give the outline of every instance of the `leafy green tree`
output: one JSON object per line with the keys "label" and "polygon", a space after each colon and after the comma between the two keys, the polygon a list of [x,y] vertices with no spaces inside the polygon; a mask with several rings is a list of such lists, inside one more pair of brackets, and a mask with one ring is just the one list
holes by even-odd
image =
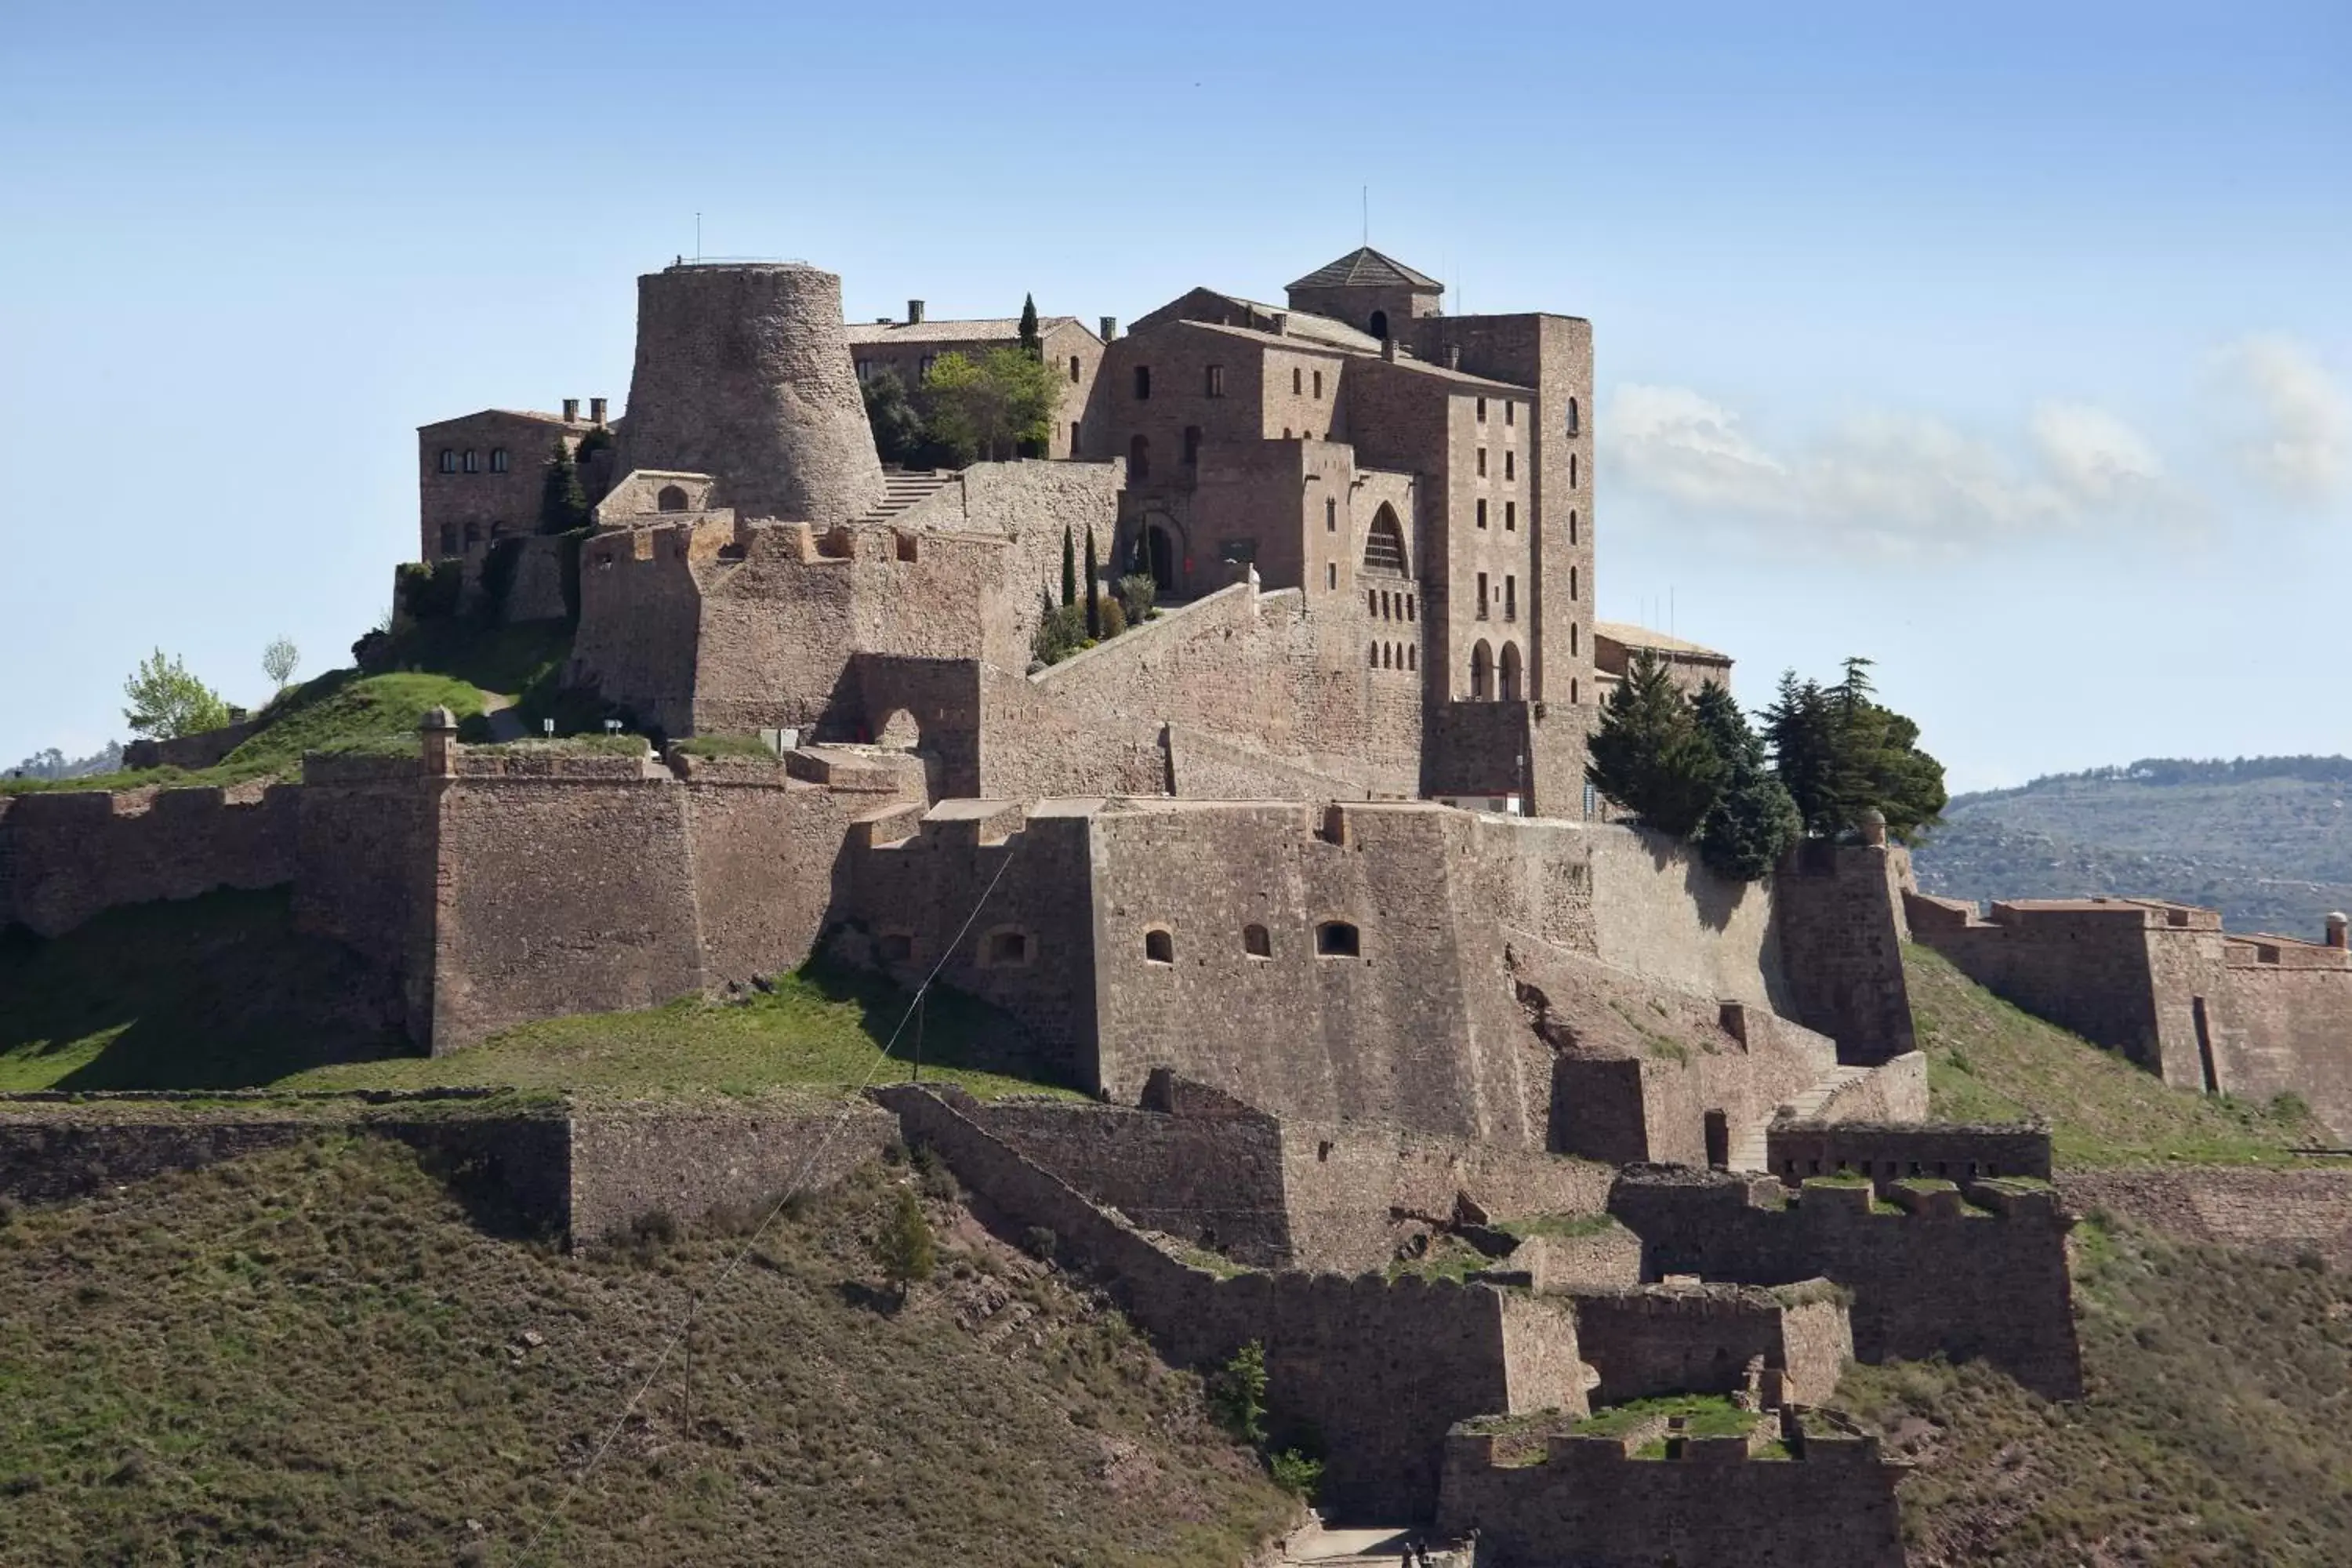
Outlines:
{"label": "leafy green tree", "polygon": [[1038,311],[1034,301],[1034,295],[1025,294],[1024,306],[1019,323],[1019,345],[1022,351],[1034,360],[1043,360],[1043,347]]}
{"label": "leafy green tree", "polygon": [[1827,837],[1853,829],[1867,809],[1885,815],[1891,837],[1908,845],[1939,824],[1947,796],[1941,763],[1919,748],[1916,722],[1877,703],[1868,674],[1869,659],[1849,658],[1839,684],[1827,688],[1787,671],[1781,679],[1776,701],[1764,714],[1776,772],[1796,803],[1809,833]]}
{"label": "leafy green tree", "polygon": [[1725,769],[1714,745],[1698,728],[1689,701],[1670,679],[1665,665],[1648,650],[1641,650],[1624,679],[1602,705],[1599,726],[1590,741],[1588,777],[1598,791],[1640,816],[1649,826],[1677,838],[1687,838],[1699,827],[1720,791]]}
{"label": "leafy green tree", "polygon": [[300,658],[298,647],[289,638],[280,636],[267,645],[262,657],[262,666],[266,674],[279,691],[284,689],[299,666]]}
{"label": "leafy green tree", "polygon": [[1254,1339],[1241,1347],[1230,1360],[1209,1378],[1207,1391],[1213,1412],[1234,1436],[1255,1445],[1266,1439],[1265,1400],[1268,1383],[1263,1343]]}
{"label": "leafy green tree", "polygon": [[1100,591],[1099,570],[1095,537],[1089,525],[1086,538],[1084,564],[1086,620],[1087,637],[1098,640],[1105,635]]}
{"label": "leafy green tree", "polygon": [[862,397],[879,459],[907,467],[936,467],[924,460],[932,443],[920,414],[910,400],[903,382],[895,371],[884,367],[876,371],[861,386]]}
{"label": "leafy green tree", "polygon": [[1708,681],[1693,701],[1694,720],[1723,766],[1722,784],[1715,802],[1699,826],[1696,841],[1703,861],[1719,875],[1739,880],[1757,881],[1770,874],[1790,846],[1803,834],[1803,823],[1792,797],[1771,771],[1764,744],[1725,688]]}
{"label": "leafy green tree", "polygon": [[168,739],[218,728],[229,722],[226,708],[221,697],[187,671],[179,658],[168,658],[157,648],[125,682],[125,694],[131,705],[124,710],[124,717],[133,733],[157,739]]}
{"label": "leafy green tree", "polygon": [[539,523],[540,532],[548,534],[565,533],[584,526],[589,521],[589,507],[570,446],[560,436],[554,442],[544,469]]}
{"label": "leafy green tree", "polygon": [[1076,569],[1074,547],[1074,534],[1070,525],[1066,524],[1062,544],[1061,576],[1061,605],[1067,607],[1076,601]]}
{"label": "leafy green tree", "polygon": [[937,1265],[934,1237],[913,1188],[902,1185],[898,1191],[893,1210],[875,1245],[876,1257],[887,1280],[896,1288],[902,1305],[912,1284],[930,1279]]}
{"label": "leafy green tree", "polygon": [[1048,443],[1061,390],[1045,366],[1017,348],[995,348],[974,360],[960,353],[942,354],[934,363],[922,386],[928,425],[935,442],[956,452],[992,458],[1012,454],[1024,443]]}

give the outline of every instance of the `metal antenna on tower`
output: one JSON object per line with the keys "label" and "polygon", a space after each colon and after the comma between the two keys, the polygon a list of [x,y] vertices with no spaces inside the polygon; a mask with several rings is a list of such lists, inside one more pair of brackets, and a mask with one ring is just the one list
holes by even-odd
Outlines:
{"label": "metal antenna on tower", "polygon": [[1369,186],[1367,183],[1360,190],[1362,211],[1362,244],[1369,246]]}
{"label": "metal antenna on tower", "polygon": [[696,228],[697,259],[698,263],[702,258],[701,214],[698,210],[695,215]]}

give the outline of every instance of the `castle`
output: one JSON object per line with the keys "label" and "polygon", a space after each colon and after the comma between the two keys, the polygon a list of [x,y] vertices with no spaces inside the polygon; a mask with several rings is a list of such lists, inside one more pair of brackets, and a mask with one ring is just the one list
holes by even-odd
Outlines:
{"label": "castle", "polygon": [[[1011,321],[845,323],[838,279],[803,264],[679,263],[640,279],[635,362],[624,417],[487,411],[420,428],[420,557],[449,563],[506,618],[577,617],[566,677],[665,743],[469,745],[446,710],[423,715],[416,754],[311,756],[298,784],[0,799],[0,920],[58,934],[108,907],[219,888],[292,886],[297,920],[364,960],[384,1016],[437,1055],[536,1018],[719,994],[826,952],[914,985],[933,979],[990,1002],[1089,1104],[974,1101],[908,1086],[859,1114],[850,1142],[928,1142],[990,1209],[1097,1275],[1177,1360],[1207,1363],[1261,1341],[1277,1422],[1327,1445],[1331,1509],[1477,1531],[1505,1564],[1903,1561],[1892,1501],[1904,1468],[1817,1407],[1848,1360],[1979,1355],[2055,1398],[2082,1389],[2047,1136],[2030,1130],[1930,1125],[1901,957],[1905,942],[1983,942],[1971,914],[1917,898],[1899,846],[1811,841],[1764,884],[1725,881],[1676,842],[1602,816],[1584,782],[1585,739],[1602,693],[1648,648],[1685,684],[1731,679],[1725,655],[1595,618],[1591,325],[1549,313],[1446,317],[1436,281],[1367,247],[1299,278],[1280,307],[1202,287],[1118,329],[1045,317],[1041,351],[1063,391],[1044,457],[919,475],[884,469],[862,408],[862,380],[1015,341]],[[655,1205],[683,1215],[766,1195],[808,1144],[808,1122],[578,1114],[499,1142],[531,1202],[586,1235]],[[1156,583],[1160,613],[1056,664],[1032,655],[1070,540]],[[1725,1395],[1754,1419],[1734,1442],[1654,1423],[1601,1435],[1576,1426],[1591,1408],[1670,1392]],[[595,525],[580,542],[536,531],[539,475],[554,442],[583,453]],[[1432,1241],[1475,1245],[1493,1261],[1461,1283],[1393,1269]],[[273,1135],[242,1126],[92,1163],[186,1163]],[[2170,1022],[2145,1047],[2171,1079],[2193,1058]]]}

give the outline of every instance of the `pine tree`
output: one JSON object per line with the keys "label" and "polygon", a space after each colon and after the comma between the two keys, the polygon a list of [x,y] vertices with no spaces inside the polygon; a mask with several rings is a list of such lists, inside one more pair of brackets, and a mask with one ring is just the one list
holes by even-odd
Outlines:
{"label": "pine tree", "polygon": [[1062,550],[1061,604],[1066,607],[1076,602],[1076,571],[1074,549],[1074,536],[1070,526],[1066,524]]}
{"label": "pine tree", "polygon": [[1090,525],[1086,537],[1085,552],[1085,595],[1087,636],[1098,641],[1104,636],[1097,556],[1095,538]]}
{"label": "pine tree", "polygon": [[1777,773],[1800,809],[1807,832],[1827,837],[1853,828],[1868,809],[1881,812],[1895,842],[1909,844],[1939,823],[1947,797],[1941,763],[1917,747],[1917,723],[1877,702],[1868,674],[1869,659],[1848,658],[1840,684],[1829,689],[1784,672],[1776,702],[1765,714]]}
{"label": "pine tree", "polygon": [[1712,681],[1704,686],[1693,704],[1695,721],[1723,765],[1723,785],[1699,828],[1696,840],[1704,862],[1717,874],[1737,880],[1754,881],[1769,876],[1790,846],[1803,834],[1803,822],[1787,789],[1769,770],[1764,746],[1726,689]]}
{"label": "pine tree", "polygon": [[1034,301],[1034,295],[1025,294],[1024,306],[1019,323],[1019,347],[1034,360],[1043,361],[1043,348],[1038,312]]}
{"label": "pine tree", "polygon": [[1687,838],[1699,827],[1722,785],[1724,768],[1713,744],[1696,725],[1690,704],[1653,653],[1639,652],[1630,671],[1602,706],[1599,727],[1591,739],[1588,778],[1601,794],[1636,814],[1652,828],[1677,838]]}
{"label": "pine tree", "polygon": [[932,1232],[912,1187],[899,1187],[894,1209],[876,1244],[875,1250],[887,1279],[897,1289],[901,1305],[906,1300],[911,1284],[930,1279],[936,1266],[935,1246]]}
{"label": "pine tree", "polygon": [[574,458],[568,444],[560,436],[555,441],[545,468],[540,512],[540,531],[543,533],[566,533],[585,525],[589,519],[589,508]]}

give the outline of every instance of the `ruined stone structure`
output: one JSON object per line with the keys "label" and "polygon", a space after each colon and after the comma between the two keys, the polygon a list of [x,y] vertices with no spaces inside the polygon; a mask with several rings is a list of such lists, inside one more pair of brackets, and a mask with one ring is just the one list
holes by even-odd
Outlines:
{"label": "ruined stone structure", "polygon": [[2159,900],[2111,898],[1994,902],[1988,917],[1973,905],[1906,891],[1906,915],[1917,938],[1997,995],[2121,1054],[2177,1087],[2263,1101],[2289,1091],[2300,1096],[2339,1137],[2352,1138],[2352,960],[2344,916],[2331,916],[2321,942],[2224,932],[2218,911]]}

